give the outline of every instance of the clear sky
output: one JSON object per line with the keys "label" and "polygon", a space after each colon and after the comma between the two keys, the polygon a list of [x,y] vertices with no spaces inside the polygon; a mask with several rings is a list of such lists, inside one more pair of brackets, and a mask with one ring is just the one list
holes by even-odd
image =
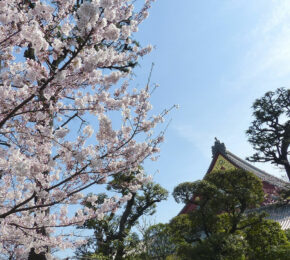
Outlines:
{"label": "clear sky", "polygon": [[[172,121],[166,133],[165,143],[161,147],[160,159],[156,162],[145,162],[145,170],[150,174],[154,174],[154,179],[171,193],[174,187],[183,181],[194,181],[203,177],[208,168],[211,161],[211,147],[216,137],[226,144],[227,149],[242,158],[251,155],[252,151],[246,137],[245,132],[253,118],[251,106],[255,99],[260,97],[267,91],[282,87],[290,88],[290,0],[284,0],[198,0],[184,0],[180,1],[166,0],[157,0],[153,5],[148,18],[140,27],[139,31],[136,35],[136,39],[143,45],[150,43],[157,48],[140,62],[140,66],[135,72],[136,76],[134,84],[145,85],[153,61],[155,65],[151,81],[160,85],[152,98],[155,113],[178,103],[181,109],[170,112],[169,117]],[[167,222],[179,212],[183,205],[176,204],[171,195],[168,200],[159,204],[152,221],[159,222]],[[278,176],[283,174],[271,165],[261,164],[256,164],[256,166]]]}
{"label": "clear sky", "polygon": [[[290,2],[286,0],[277,1],[263,0],[211,0],[203,1],[185,0],[181,1],[165,0],[157,0],[154,4],[149,17],[142,25],[136,37],[143,45],[150,43],[156,47],[154,51],[140,62],[141,66],[136,71],[136,82],[141,84],[145,82],[149,72],[151,63],[155,62],[152,81],[161,85],[151,98],[156,112],[173,104],[180,104],[180,109],[172,112],[168,117],[173,119],[166,133],[166,141],[161,147],[161,155],[159,160],[153,163],[145,162],[145,169],[149,173],[154,173],[159,170],[154,179],[171,192],[176,185],[185,181],[194,181],[202,178],[209,166],[211,159],[211,147],[216,137],[226,144],[227,149],[244,159],[253,152],[245,134],[246,130],[253,119],[251,106],[255,99],[261,97],[265,92],[281,87],[289,88],[290,72]],[[157,214],[153,218],[157,222],[167,222],[178,213],[183,205],[176,204],[171,195],[169,200],[160,204],[157,209]],[[261,164],[254,165],[280,177],[282,172],[271,165]]]}

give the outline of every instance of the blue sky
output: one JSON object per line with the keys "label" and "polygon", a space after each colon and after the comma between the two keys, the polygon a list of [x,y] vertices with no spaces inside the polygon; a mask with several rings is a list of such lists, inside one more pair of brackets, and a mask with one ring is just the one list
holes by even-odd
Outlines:
{"label": "blue sky", "polygon": [[[185,181],[194,181],[203,177],[211,161],[211,149],[215,136],[225,143],[228,150],[243,158],[249,155],[253,152],[245,134],[245,132],[253,118],[251,106],[255,99],[261,97],[265,92],[281,87],[289,88],[290,72],[290,1],[240,0],[215,0],[201,1],[185,0],[181,1],[165,0],[159,0],[154,4],[149,17],[142,25],[136,37],[143,45],[150,43],[156,47],[154,51],[140,62],[140,66],[136,71],[136,82],[141,84],[146,81],[150,68],[151,62],[155,62],[152,81],[161,85],[151,98],[156,112],[173,104],[180,104],[180,109],[172,112],[168,117],[173,119],[166,133],[166,140],[161,149],[160,159],[155,163],[145,162],[145,168],[148,173],[154,174],[155,180],[171,192],[176,185]],[[167,222],[178,213],[182,206],[175,203],[171,196],[168,201],[161,203],[157,209],[157,214],[152,218],[157,222]],[[281,176],[282,172],[274,166],[267,164],[254,164],[270,173]]]}
{"label": "blue sky", "polygon": [[[136,77],[133,83],[140,86],[146,84],[152,62],[155,63],[151,81],[160,85],[152,97],[152,102],[156,113],[175,104],[180,104],[180,109],[172,111],[169,116],[172,120],[166,133],[165,143],[161,147],[160,159],[156,162],[145,162],[145,169],[149,174],[153,174],[155,181],[159,183],[171,193],[174,187],[183,181],[194,181],[203,177],[208,168],[211,161],[211,149],[215,136],[225,143],[228,150],[243,158],[250,155],[253,151],[246,137],[245,132],[253,118],[251,106],[255,99],[260,97],[267,91],[282,87],[289,88],[290,74],[290,0],[271,1],[267,0],[211,0],[203,1],[185,0],[181,1],[165,0],[157,0],[150,12],[149,18],[140,26],[136,39],[143,45],[150,43],[155,46],[155,50],[140,61],[140,66],[135,71]],[[168,200],[159,204],[157,212],[152,218],[152,222],[167,222],[178,214],[183,205],[176,204],[171,195]],[[256,166],[278,176],[282,174],[280,170],[268,164],[256,164]]]}

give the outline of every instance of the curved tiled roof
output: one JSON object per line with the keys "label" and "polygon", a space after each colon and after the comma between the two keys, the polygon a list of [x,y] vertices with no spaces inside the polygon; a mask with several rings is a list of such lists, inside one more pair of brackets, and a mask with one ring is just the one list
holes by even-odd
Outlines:
{"label": "curved tiled roof", "polygon": [[[240,158],[226,149],[223,144],[223,149],[213,149],[213,159],[206,174],[210,173],[219,155],[221,155],[235,166],[235,167],[240,168],[253,173],[261,180],[270,184],[280,189],[285,189],[289,188],[290,183],[274,176],[252,165],[246,161]],[[268,214],[270,214],[269,218],[276,220],[279,216],[279,214],[282,214],[281,217],[284,216],[282,221],[278,221],[281,225],[283,229],[290,229],[290,206],[289,204],[286,211],[281,209],[274,211],[273,210]],[[182,209],[179,214],[184,214],[194,210],[195,206],[191,203],[187,203]],[[286,212],[288,215],[288,217],[285,217]],[[221,143],[218,141],[219,145]]]}
{"label": "curved tiled roof", "polygon": [[[230,152],[226,150],[226,153],[222,155],[236,166],[245,170],[253,173],[260,179],[281,189],[289,188],[290,183],[280,179],[254,166]],[[271,205],[264,206],[254,210],[259,212],[264,211],[270,215],[267,218],[278,222],[283,230],[290,229],[290,204],[286,205],[271,204]]]}
{"label": "curved tiled roof", "polygon": [[250,172],[251,172],[257,176],[260,179],[280,188],[286,188],[289,183],[289,182],[284,181],[262,170],[261,170],[242,159],[232,153],[228,151],[225,152],[227,153],[222,155],[224,156],[235,165],[238,167]]}
{"label": "curved tiled roof", "polygon": [[267,216],[266,218],[273,220],[279,223],[280,224],[282,229],[285,230],[290,229],[290,206],[289,204],[285,205],[279,205],[276,204],[272,205],[268,205],[254,210],[257,212],[261,212],[263,211],[269,214],[268,218]]}

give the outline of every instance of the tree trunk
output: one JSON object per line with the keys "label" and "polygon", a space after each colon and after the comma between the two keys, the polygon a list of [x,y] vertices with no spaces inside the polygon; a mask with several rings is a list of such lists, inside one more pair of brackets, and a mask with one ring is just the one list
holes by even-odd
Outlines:
{"label": "tree trunk", "polygon": [[290,167],[289,162],[288,164],[284,164],[284,165],[286,172],[286,173],[288,177],[289,182],[290,180]]}
{"label": "tree trunk", "polygon": [[121,260],[123,259],[124,251],[124,247],[123,245],[124,241],[120,241],[121,243],[120,247],[119,245],[118,247],[116,255],[115,260]]}
{"label": "tree trunk", "polygon": [[46,260],[46,258],[45,253],[36,254],[34,249],[33,247],[30,251],[28,258],[28,260]]}
{"label": "tree trunk", "polygon": [[281,148],[281,157],[283,161],[283,165],[286,171],[288,178],[289,182],[290,180],[290,165],[288,159],[288,151],[290,144],[290,120],[289,120],[286,125],[285,128],[285,133],[283,137]]}
{"label": "tree trunk", "polygon": [[[34,248],[31,248],[30,251],[29,255],[28,260],[46,260],[45,252],[39,253],[41,254],[36,254]],[[43,93],[38,94],[43,102],[43,106],[47,109],[49,108],[49,104],[44,102],[46,101],[45,100],[43,96]],[[45,236],[48,236],[44,227],[41,227],[37,232]],[[53,117],[51,114],[50,123],[51,129],[53,129]],[[49,208],[44,211],[46,215],[49,215],[50,211],[50,209]],[[35,203],[37,203],[38,199],[37,195],[35,198]],[[42,174],[47,175],[49,174],[49,172],[45,172]],[[48,246],[46,252],[50,252]],[[41,202],[44,203],[44,201],[45,200],[41,199]],[[44,122],[40,122],[40,123],[42,126]],[[48,155],[48,160],[50,159],[50,155]]]}

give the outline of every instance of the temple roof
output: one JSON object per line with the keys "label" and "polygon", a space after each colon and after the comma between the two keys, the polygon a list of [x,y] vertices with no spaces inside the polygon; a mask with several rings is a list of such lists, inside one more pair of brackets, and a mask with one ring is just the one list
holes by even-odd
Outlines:
{"label": "temple roof", "polygon": [[[246,161],[240,158],[226,149],[226,146],[217,139],[215,139],[215,143],[212,149],[212,160],[206,175],[215,170],[227,170],[235,168],[239,168],[251,172],[259,178],[263,183],[267,183],[276,187],[280,190],[289,187],[290,183],[274,176],[252,165]],[[280,223],[282,229],[290,229],[290,205],[279,205],[275,203],[255,209],[255,211],[266,211],[269,215],[267,218],[271,219]],[[179,214],[189,213],[194,210],[196,206],[192,203],[187,203],[180,212]]]}
{"label": "temple roof", "polygon": [[232,153],[228,151],[226,153],[229,160],[231,161],[239,167],[254,174],[260,179],[280,188],[285,188],[289,183],[268,173],[252,165],[244,160],[243,160]]}
{"label": "temple roof", "polygon": [[284,230],[290,229],[290,205],[288,204],[284,205],[274,204],[273,205],[269,205],[258,208],[253,211],[258,212],[265,212],[269,215],[265,218],[273,220],[279,223],[283,231]]}
{"label": "temple roof", "polygon": [[220,155],[223,157],[236,167],[240,168],[253,173],[254,174],[260,179],[281,189],[286,188],[286,186],[290,184],[289,183],[266,172],[252,165],[246,161],[240,158],[226,149],[224,143],[222,143],[217,139],[216,138],[214,146],[212,147],[213,159],[207,172],[207,174],[211,172],[212,171],[217,159]]}

